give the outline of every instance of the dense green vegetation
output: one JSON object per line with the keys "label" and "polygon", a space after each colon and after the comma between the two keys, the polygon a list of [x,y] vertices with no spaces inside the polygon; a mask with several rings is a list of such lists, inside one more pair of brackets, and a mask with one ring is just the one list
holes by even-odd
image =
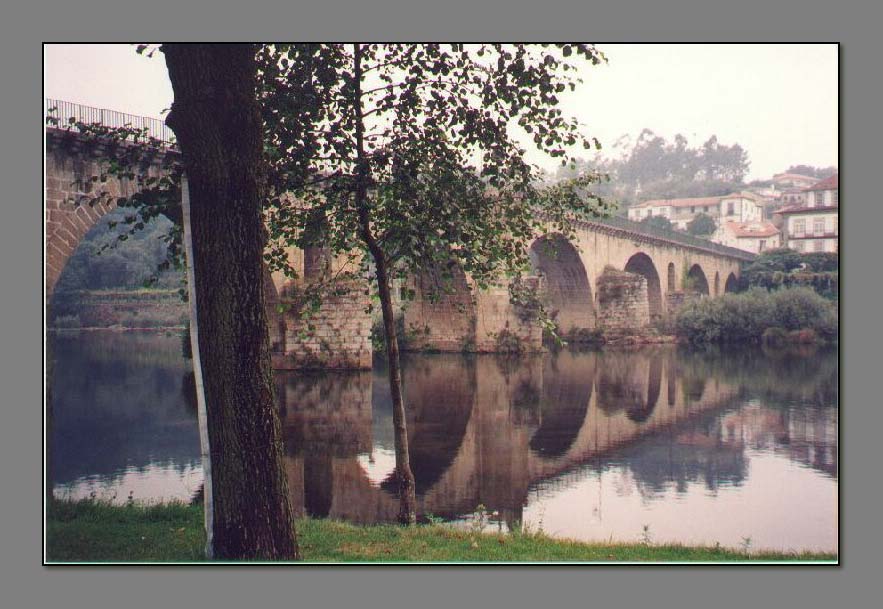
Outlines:
{"label": "dense green vegetation", "polygon": [[675,230],[675,228],[669,219],[663,216],[649,216],[639,221],[643,225],[652,228],[657,228],[667,230]]}
{"label": "dense green vegetation", "polygon": [[560,179],[570,177],[579,171],[591,170],[609,174],[611,181],[595,189],[599,194],[613,198],[626,205],[649,199],[713,196],[720,196],[741,189],[749,166],[748,154],[739,144],[723,145],[714,135],[699,146],[692,147],[685,136],[677,134],[672,142],[645,128],[634,142],[627,136],[620,137],[613,147],[613,155],[598,152],[593,158],[579,160],[575,169],[561,168],[555,177]]}
{"label": "dense green vegetation", "polygon": [[717,226],[715,220],[710,215],[703,213],[699,213],[687,224],[687,229],[690,234],[697,236],[709,236],[716,230]]}
{"label": "dense green vegetation", "polygon": [[836,341],[838,336],[837,306],[808,288],[798,287],[771,291],[755,288],[739,294],[727,294],[714,298],[705,298],[687,302],[675,315],[674,323],[676,334],[694,343],[723,342],[780,342],[785,341],[812,342],[818,339]]}
{"label": "dense green vegetation", "polygon": [[839,257],[837,253],[816,252],[804,254],[785,248],[766,251],[757,257],[754,262],[745,268],[742,274],[742,283],[747,287],[756,287],[772,290],[783,288],[804,286],[812,289],[826,298],[836,300],[839,296]]}
{"label": "dense green vegetation", "polygon": [[172,268],[159,269],[168,258],[168,236],[173,223],[162,215],[144,222],[142,229],[129,233],[130,227],[124,220],[133,213],[131,209],[119,208],[107,214],[88,232],[69,260],[56,286],[55,291],[114,289],[138,289],[149,283],[161,288],[179,288],[183,283],[183,272]]}
{"label": "dense green vegetation", "polygon": [[[747,552],[716,547],[691,547],[679,545],[644,543],[588,543],[552,539],[541,532],[497,533],[480,533],[470,528],[456,529],[449,525],[434,524],[407,528],[393,525],[359,526],[331,520],[300,519],[296,524],[302,556],[306,562],[349,562],[446,561],[450,562],[513,561],[653,561],[664,562],[687,561],[837,561],[836,554]],[[203,559],[204,541],[201,507],[183,504],[114,506],[90,501],[55,501],[49,508],[47,530],[47,555],[50,562],[199,561]]]}

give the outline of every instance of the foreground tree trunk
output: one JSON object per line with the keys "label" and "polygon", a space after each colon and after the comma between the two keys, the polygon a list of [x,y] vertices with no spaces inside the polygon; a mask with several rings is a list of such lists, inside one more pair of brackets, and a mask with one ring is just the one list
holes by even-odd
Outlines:
{"label": "foreground tree trunk", "polygon": [[281,430],[274,398],[269,339],[262,283],[264,236],[261,211],[265,185],[262,154],[262,126],[256,94],[255,48],[251,45],[172,44],[163,46],[175,100],[166,122],[176,133],[189,183],[192,228],[193,262],[199,326],[199,351],[201,357],[212,468],[214,557],[221,559],[298,559],[299,554],[292,520],[283,457]]}
{"label": "foreground tree trunk", "polygon": [[377,282],[383,317],[385,338],[387,349],[390,387],[392,400],[397,483],[400,503],[398,519],[403,524],[414,524],[416,520],[416,502],[414,477],[410,466],[406,419],[402,388],[400,358],[391,296],[389,274],[385,255],[372,232],[367,191],[369,179],[368,163],[365,154],[363,112],[361,101],[362,58],[360,45],[356,43],[354,55],[354,108],[356,119],[356,140],[358,161],[355,197],[362,237],[370,252],[375,263]]}

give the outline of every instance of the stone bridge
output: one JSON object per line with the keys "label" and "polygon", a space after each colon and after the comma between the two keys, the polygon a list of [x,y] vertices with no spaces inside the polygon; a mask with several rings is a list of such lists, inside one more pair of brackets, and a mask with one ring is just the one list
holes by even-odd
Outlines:
{"label": "stone bridge", "polygon": [[[578,224],[572,242],[554,233],[537,235],[530,249],[533,272],[531,280],[562,334],[575,340],[597,329],[615,330],[647,326],[656,318],[674,310],[687,299],[734,290],[742,263],[753,258],[752,254],[679,233],[657,230],[617,217]],[[453,280],[439,295],[436,274],[430,269],[411,281],[417,298],[402,307],[403,349],[462,352],[533,351],[542,349],[541,327],[510,302],[507,285],[474,291],[470,277],[455,267]],[[367,310],[367,285],[355,286],[344,295],[329,297],[312,319],[304,321],[291,297],[300,286],[279,273],[266,275],[265,287],[276,368],[371,368],[370,330],[374,320]],[[130,196],[136,187],[127,180],[110,179],[100,187],[110,195],[93,206],[76,203],[92,196],[96,186],[91,177],[101,174],[107,162],[105,148],[70,130],[49,127],[46,131],[46,193],[45,280],[47,303],[69,257],[89,230],[116,205],[116,198]],[[290,260],[303,282],[315,281],[321,273],[337,270],[343,258],[324,265],[322,251],[290,251]],[[171,147],[157,150],[149,172],[160,176],[162,155],[176,153]],[[69,104],[64,107],[72,115],[93,115],[95,110]],[[111,113],[114,122],[159,121]]]}

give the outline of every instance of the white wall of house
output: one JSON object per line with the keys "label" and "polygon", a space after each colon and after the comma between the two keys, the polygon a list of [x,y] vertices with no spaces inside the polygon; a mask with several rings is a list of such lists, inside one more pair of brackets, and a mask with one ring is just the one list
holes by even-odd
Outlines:
{"label": "white wall of house", "polygon": [[789,215],[785,223],[788,247],[797,251],[806,252],[820,251],[829,252],[836,252],[839,233],[839,215],[836,209],[824,212]]}
{"label": "white wall of house", "polygon": [[736,236],[726,225],[721,225],[712,236],[711,240],[717,243],[747,251],[754,253],[758,253],[765,250],[781,247],[782,243],[782,239],[780,234],[761,237],[757,236],[749,237]]}
{"label": "white wall of house", "polygon": [[826,190],[810,191],[805,193],[805,200],[808,207],[820,207],[835,206],[839,205],[838,196],[838,192],[835,188],[830,190]]}
{"label": "white wall of house", "polygon": [[745,222],[757,222],[762,220],[763,214],[763,209],[761,204],[753,199],[741,196],[723,197],[719,206],[719,215],[722,223],[726,221]]}

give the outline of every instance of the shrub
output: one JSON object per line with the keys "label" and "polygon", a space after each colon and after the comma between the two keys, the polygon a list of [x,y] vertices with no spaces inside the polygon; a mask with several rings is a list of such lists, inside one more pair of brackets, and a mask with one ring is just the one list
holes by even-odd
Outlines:
{"label": "shrub", "polygon": [[838,326],[835,306],[808,288],[794,288],[770,292],[755,288],[740,294],[728,294],[715,298],[707,298],[686,303],[676,314],[675,330],[678,335],[694,343],[731,342],[772,342],[784,339],[787,331],[812,330],[818,337],[828,340],[837,340]]}
{"label": "shrub", "polygon": [[781,345],[786,341],[788,334],[784,329],[777,327],[771,327],[764,330],[762,337],[762,342],[767,345]]}
{"label": "shrub", "polygon": [[699,213],[687,224],[687,230],[691,235],[698,236],[707,236],[713,234],[717,227],[716,223],[713,217],[704,213]]}

